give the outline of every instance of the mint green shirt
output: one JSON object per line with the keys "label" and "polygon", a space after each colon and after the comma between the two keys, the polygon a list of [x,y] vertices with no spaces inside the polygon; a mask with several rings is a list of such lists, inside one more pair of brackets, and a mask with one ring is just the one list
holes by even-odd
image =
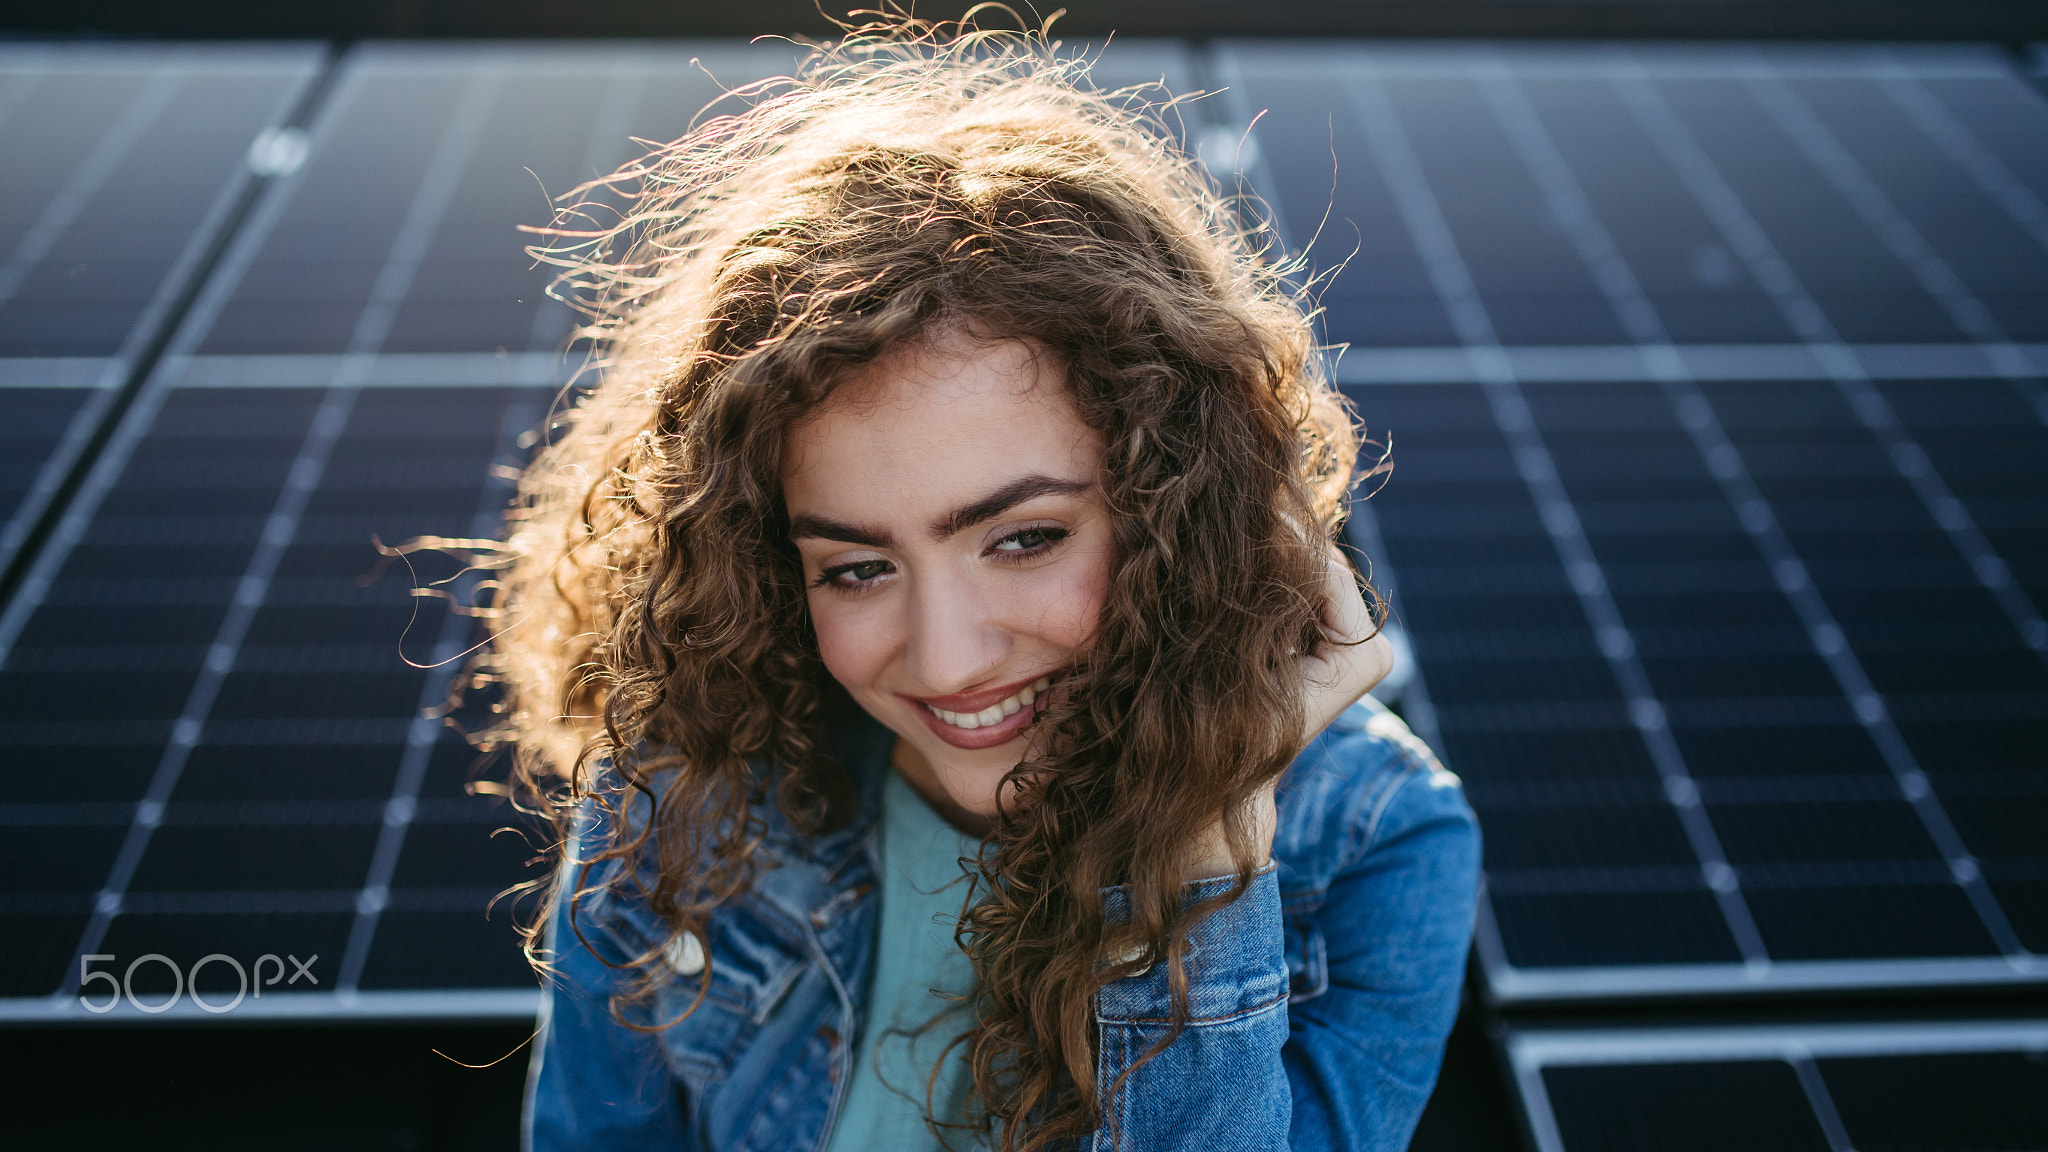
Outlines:
{"label": "mint green shirt", "polygon": [[973,1133],[963,1129],[943,1129],[943,1143],[924,1123],[928,1077],[943,1051],[946,1060],[930,1096],[934,1116],[943,1121],[962,1122],[972,1084],[963,1043],[946,1052],[946,1045],[969,1028],[966,1004],[938,997],[933,989],[961,995],[972,987],[972,967],[952,939],[968,884],[957,861],[976,852],[979,842],[953,828],[892,769],[882,787],[880,931],[866,1023],[856,1051],[857,1061],[826,1152],[932,1152],[973,1147]]}

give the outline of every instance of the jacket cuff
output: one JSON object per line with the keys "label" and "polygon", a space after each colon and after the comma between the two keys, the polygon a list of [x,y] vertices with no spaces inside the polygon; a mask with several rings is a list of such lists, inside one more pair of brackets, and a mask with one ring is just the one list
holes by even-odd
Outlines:
{"label": "jacket cuff", "polygon": [[[1201,919],[1188,931],[1186,959],[1190,1025],[1235,1019],[1285,1000],[1289,992],[1277,867],[1269,861],[1237,899]],[[1162,962],[1139,974],[1107,984],[1097,995],[1097,1018],[1104,1022],[1167,1024],[1173,1016],[1169,966]],[[1183,887],[1183,907],[1229,890],[1236,878],[1227,876],[1193,882]],[[1129,919],[1128,890],[1120,886],[1103,890],[1106,921],[1112,927]]]}

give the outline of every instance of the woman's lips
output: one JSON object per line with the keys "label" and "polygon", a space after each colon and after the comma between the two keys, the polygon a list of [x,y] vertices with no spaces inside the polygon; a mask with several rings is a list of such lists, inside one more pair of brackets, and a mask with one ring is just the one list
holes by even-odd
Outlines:
{"label": "woman's lips", "polygon": [[[955,747],[971,750],[993,747],[1013,739],[1027,727],[1044,706],[1051,676],[1042,677],[971,694],[929,698],[903,696],[936,736]],[[1011,697],[1022,697],[1017,708],[995,721],[978,723],[976,727],[968,728],[941,718],[934,709],[954,714],[957,718],[1000,709]]]}

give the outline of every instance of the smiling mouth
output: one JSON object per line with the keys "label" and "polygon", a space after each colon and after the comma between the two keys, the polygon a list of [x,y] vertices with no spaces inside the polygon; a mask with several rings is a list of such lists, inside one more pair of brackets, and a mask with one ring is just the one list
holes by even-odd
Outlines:
{"label": "smiling mouth", "polygon": [[922,701],[918,702],[941,721],[952,727],[966,731],[995,726],[1020,711],[1031,707],[1037,697],[1050,686],[1051,676],[1044,676],[1028,684],[1012,695],[976,712],[959,712],[942,709]]}

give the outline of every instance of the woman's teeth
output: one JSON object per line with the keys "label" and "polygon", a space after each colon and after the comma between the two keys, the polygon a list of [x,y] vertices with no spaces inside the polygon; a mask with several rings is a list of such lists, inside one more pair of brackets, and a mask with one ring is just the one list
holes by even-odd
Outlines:
{"label": "woman's teeth", "polygon": [[978,712],[966,713],[950,711],[927,705],[928,709],[939,718],[950,725],[968,730],[994,725],[1033,703],[1037,696],[1049,686],[1050,677],[1042,677],[1012,696]]}

